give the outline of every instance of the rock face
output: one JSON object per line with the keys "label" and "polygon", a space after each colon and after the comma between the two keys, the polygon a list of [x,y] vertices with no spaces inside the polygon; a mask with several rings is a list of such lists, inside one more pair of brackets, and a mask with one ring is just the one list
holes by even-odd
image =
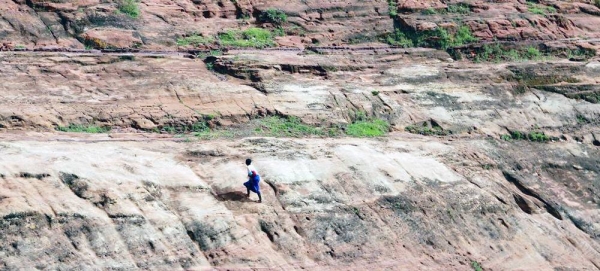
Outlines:
{"label": "rock face", "polygon": [[[133,143],[129,142],[73,143],[10,141],[2,143],[0,209],[0,231],[3,237],[0,255],[2,269],[17,269],[25,265],[53,269],[207,269],[211,267],[222,269],[258,268],[279,269],[362,269],[365,265],[377,269],[404,269],[467,270],[474,261],[491,270],[512,270],[525,267],[594,270],[600,265],[598,175],[600,162],[598,148],[572,143],[554,143],[549,149],[543,145],[503,143],[485,140],[461,140],[449,142],[414,137],[387,141],[344,139],[333,140],[312,139],[308,140],[261,138],[206,143]],[[265,203],[255,203],[255,194],[248,200],[241,184],[244,176],[243,157],[252,156],[263,177],[261,186]]]}
{"label": "rock face", "polygon": [[[91,38],[97,38],[107,46],[120,48],[125,47],[139,47],[149,49],[157,49],[174,48],[176,39],[184,35],[195,33],[210,35],[226,29],[238,29],[255,22],[261,12],[271,8],[281,9],[289,15],[289,23],[286,27],[292,35],[299,36],[307,43],[319,42],[325,44],[339,43],[343,41],[371,39],[382,33],[389,32],[393,27],[392,19],[388,15],[388,3],[383,0],[365,2],[361,1],[295,1],[291,3],[284,1],[256,1],[252,0],[236,1],[223,0],[179,1],[167,1],[145,0],[137,4],[140,11],[139,17],[135,18],[119,11],[119,1],[72,1],[68,3],[55,3],[51,1],[19,1],[1,0],[0,5],[0,40],[7,40],[20,45],[39,47],[54,45],[69,47],[83,48],[85,43],[92,46],[101,47],[89,42]],[[135,43],[131,43],[131,39],[137,39]]]}
{"label": "rock face", "polygon": [[[239,270],[255,269],[366,270],[600,270],[600,62],[593,50],[598,47],[598,8],[586,2],[561,1],[529,3],[522,1],[469,2],[441,1],[291,1],[143,0],[138,2],[85,0],[74,1],[0,0],[0,237],[0,269]],[[274,38],[278,45],[298,48],[250,49],[201,46],[176,42],[180,37],[207,38],[227,30],[247,29],[253,25],[287,34]],[[390,47],[375,43],[391,37],[413,41],[441,38],[426,35],[433,32],[453,36],[473,34],[480,42],[439,49]],[[535,60],[498,58],[486,41],[505,46],[530,46],[533,55],[541,48],[562,56]],[[250,156],[262,177],[263,203],[256,203],[256,195],[246,198],[244,160]],[[388,135],[371,139],[350,137],[350,125],[368,127],[374,119],[389,125]],[[281,27],[260,18],[269,9],[282,10],[289,18]],[[478,63],[469,56],[487,48],[490,63]],[[293,129],[304,129],[309,136],[292,133]],[[263,130],[281,131],[267,138]],[[101,134],[74,133],[83,129]],[[328,133],[311,133],[315,128]]]}
{"label": "rock face", "polygon": [[435,121],[436,125],[455,134],[477,134],[497,137],[510,131],[526,131],[541,129],[557,137],[565,134],[575,138],[592,138],[592,133],[598,133],[598,120],[600,116],[598,82],[600,71],[598,62],[574,62],[518,63],[494,65],[448,62],[449,56],[444,52],[427,49],[394,49],[389,51],[375,50],[312,54],[290,51],[233,51],[209,60],[210,72],[202,61],[177,55],[123,54],[5,53],[0,55],[3,98],[0,102],[0,128],[32,128],[49,130],[71,124],[85,124],[146,130],[176,125],[190,125],[210,116],[215,125],[239,124],[264,115],[286,115],[300,117],[304,122],[325,126],[344,126],[353,121],[357,111],[388,120],[398,130],[418,123]]}
{"label": "rock face", "polygon": [[278,39],[280,45],[301,47],[312,44],[327,45],[339,45],[351,43],[378,42],[381,37],[399,27],[420,31],[441,27],[454,31],[458,25],[468,26],[476,36],[486,41],[498,40],[513,41],[540,40],[551,41],[574,38],[579,46],[597,46],[597,41],[576,41],[580,39],[599,39],[600,35],[598,28],[600,9],[586,1],[544,1],[537,3],[518,1],[485,2],[477,1],[357,1],[329,1],[313,0],[303,1],[247,0],[241,1],[213,0],[187,1],[143,0],[135,5],[139,11],[123,11],[120,4],[127,1],[71,1],[64,3],[53,1],[21,1],[1,0],[0,5],[0,41],[11,41],[14,46],[37,47],[59,46],[81,49],[85,47],[106,48],[176,49],[176,39],[196,33],[209,36],[228,29],[243,29],[255,24],[273,27],[260,21],[261,13],[269,9],[279,9],[287,14],[288,21],[282,28],[288,37]]}
{"label": "rock face", "polygon": [[[485,64],[452,61],[447,53],[430,49],[367,49],[344,51],[324,49],[318,52],[234,51],[202,61],[173,54],[118,54],[5,52],[1,54],[2,82],[0,156],[0,268],[11,270],[29,266],[53,269],[241,269],[245,268],[290,269],[398,269],[465,270],[476,264],[495,271],[524,268],[592,270],[600,267],[599,185],[600,165],[597,92],[598,63],[561,61]],[[190,125],[211,115],[209,126],[253,125],[251,119],[269,115],[295,116],[308,124],[343,128],[360,114],[388,120],[396,132],[380,139],[325,138],[287,139],[256,137],[209,141],[179,140],[168,135],[152,133],[125,133],[119,130],[151,131],[179,125]],[[265,202],[260,205],[245,197],[242,161],[251,156],[263,177],[262,187]],[[49,133],[54,127],[73,124],[113,126],[113,133],[93,136]],[[553,140],[546,143],[503,139],[506,134],[543,132]],[[436,135],[440,137],[409,134],[402,130]]]}

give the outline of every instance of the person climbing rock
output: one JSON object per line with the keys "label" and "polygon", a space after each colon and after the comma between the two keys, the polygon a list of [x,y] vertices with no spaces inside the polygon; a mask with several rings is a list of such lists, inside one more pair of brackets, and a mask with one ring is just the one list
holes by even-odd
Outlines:
{"label": "person climbing rock", "polygon": [[259,198],[258,203],[261,203],[262,201],[259,184],[260,180],[260,176],[255,168],[252,164],[251,166],[252,160],[247,158],[245,162],[247,166],[247,174],[249,178],[247,182],[244,183],[244,185],[247,189],[247,197],[250,197],[250,191],[257,193],[257,194]]}

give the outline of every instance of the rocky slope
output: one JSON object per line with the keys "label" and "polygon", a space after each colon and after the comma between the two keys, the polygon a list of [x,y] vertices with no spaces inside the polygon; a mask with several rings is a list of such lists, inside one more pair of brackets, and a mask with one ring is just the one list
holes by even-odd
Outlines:
{"label": "rocky slope", "polygon": [[[260,138],[204,143],[143,142],[100,142],[105,136],[80,139],[88,142],[62,142],[12,141],[6,134],[2,143],[0,208],[2,217],[0,229],[4,237],[0,255],[0,266],[8,270],[28,266],[45,269],[186,269],[201,270],[213,267],[224,270],[254,268],[281,269],[363,269],[365,265],[376,269],[469,270],[472,262],[478,262],[487,270],[563,269],[568,270],[596,270],[600,265],[598,194],[599,153],[597,147],[573,143],[531,144],[479,139],[446,141],[397,134],[383,140],[339,139],[286,139]],[[264,177],[262,185],[265,203],[258,204],[244,197],[242,186],[244,168],[243,158],[252,156]],[[38,134],[34,138],[48,138]]]}
{"label": "rocky slope", "polygon": [[[278,38],[277,43],[282,46],[331,45],[385,41],[384,36],[397,29],[410,32],[424,32],[439,27],[453,31],[461,25],[468,26],[475,36],[484,41],[522,41],[533,40],[554,41],[564,39],[587,40],[593,41],[565,41],[561,43],[597,48],[600,31],[596,26],[600,21],[600,9],[588,1],[544,1],[538,2],[512,1],[383,1],[325,1],[309,0],[305,1],[247,0],[234,1],[224,0],[176,0],[108,1],[88,0],[71,1],[1,0],[0,5],[0,39],[7,49],[20,47],[37,48],[43,47],[94,48],[135,48],[176,50],[176,39],[193,34],[200,34],[208,37],[228,29],[245,29],[254,24],[272,29],[276,26],[262,21],[261,14],[268,9],[282,10],[288,17],[287,22],[280,27],[287,35]],[[132,2],[136,8],[123,9],[122,4]]]}
{"label": "rocky slope", "polygon": [[[1,269],[17,269],[25,265],[45,269],[242,269],[249,268],[286,269],[384,269],[465,270],[480,264],[487,270],[552,269],[596,270],[600,266],[599,183],[600,108],[597,99],[598,62],[557,61],[480,64],[452,61],[445,52],[428,49],[318,52],[231,51],[226,55],[207,58],[206,62],[177,55],[128,54],[2,53],[1,159],[0,230],[4,237],[0,257]],[[228,140],[177,139],[168,134],[148,133],[171,127],[186,127],[204,121],[216,129],[254,129],[252,120],[271,115],[298,116],[304,123],[324,127],[345,127],[361,114],[390,121],[395,132],[384,138],[368,140],[343,137],[295,139],[235,136]],[[258,204],[244,198],[242,161],[252,156],[263,175],[264,204]],[[109,134],[91,136],[47,131],[71,124],[94,125],[114,127]],[[543,133],[553,139],[545,143],[503,139],[508,133]]]}
{"label": "rocky slope", "polygon": [[[599,28],[594,27],[599,10],[589,2],[543,1],[534,3],[515,1],[457,3],[453,1],[140,1],[138,17],[118,11],[122,1],[0,1],[0,45],[0,83],[0,269],[157,270],[365,270],[591,270],[600,270],[600,63],[596,53]],[[284,10],[289,19],[282,27],[288,34],[274,38],[277,46],[295,46],[296,50],[224,48],[216,42],[199,46],[175,44],[179,38],[199,33],[204,39],[229,29],[245,29],[256,25],[275,32],[278,26],[260,22],[262,12],[270,8]],[[263,203],[244,197],[245,158],[252,157],[262,177]],[[350,137],[351,125],[375,120],[389,124],[388,135],[371,139]],[[478,42],[458,44],[457,40],[466,27]],[[385,47],[380,41],[438,48]],[[291,121],[276,128],[271,121]],[[22,49],[51,49],[55,51],[33,52]],[[85,128],[100,134],[75,133]]]}

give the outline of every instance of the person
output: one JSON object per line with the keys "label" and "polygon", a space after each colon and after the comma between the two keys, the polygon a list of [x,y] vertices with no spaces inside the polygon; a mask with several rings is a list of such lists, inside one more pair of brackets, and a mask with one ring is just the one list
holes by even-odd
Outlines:
{"label": "person", "polygon": [[249,178],[247,182],[244,183],[244,185],[247,189],[247,197],[250,197],[250,191],[254,192],[258,195],[259,199],[258,203],[261,203],[262,201],[259,184],[260,180],[260,176],[257,171],[252,164],[252,160],[248,158],[245,163],[246,163],[247,167],[247,174]]}

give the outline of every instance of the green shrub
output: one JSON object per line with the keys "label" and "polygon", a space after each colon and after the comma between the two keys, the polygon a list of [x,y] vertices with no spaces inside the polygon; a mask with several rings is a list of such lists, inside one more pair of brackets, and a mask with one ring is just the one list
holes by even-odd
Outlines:
{"label": "green shrub", "polygon": [[351,124],[347,126],[346,130],[346,134],[350,136],[359,137],[376,137],[385,135],[389,130],[389,123],[383,120],[379,119],[367,121],[358,121]]}
{"label": "green shrub", "polygon": [[600,8],[600,0],[594,0],[594,5],[599,8]]}
{"label": "green shrub", "polygon": [[281,25],[286,22],[287,22],[287,15],[281,10],[270,8],[260,14],[259,19],[263,22],[272,23],[276,25]]}
{"label": "green shrub", "polygon": [[450,45],[454,46],[458,46],[463,45],[469,43],[478,41],[478,38],[475,37],[468,26],[460,26],[457,31],[453,38],[452,44]]}
{"label": "green shrub", "polygon": [[243,31],[235,30],[229,30],[225,32],[218,35],[219,41],[222,46],[249,47],[254,47],[259,48],[270,47],[275,45],[271,32],[267,30],[253,27]]}
{"label": "green shrub", "polygon": [[513,49],[506,49],[498,43],[493,44],[486,44],[482,46],[475,56],[474,61],[479,62],[489,62],[512,61],[516,61],[537,60],[541,59],[545,56],[538,48],[532,47]]}
{"label": "green shrub", "polygon": [[177,41],[177,45],[180,46],[186,46],[190,45],[194,46],[205,45],[213,43],[215,41],[213,37],[205,37],[195,34],[192,35],[187,37],[185,37],[179,38]]}
{"label": "green shrub", "polygon": [[502,134],[501,139],[506,141],[519,140],[527,140],[535,142],[546,142],[552,139],[543,132],[534,131],[527,133],[519,131],[512,131],[511,130],[510,135],[503,135]]}
{"label": "green shrub", "polygon": [[85,125],[69,124],[69,126],[60,126],[56,127],[57,132],[58,131],[65,132],[70,132],[89,133],[105,133],[109,131],[110,131],[110,127],[104,127],[93,125]]}
{"label": "green shrub", "polygon": [[389,16],[392,17],[392,18],[397,16],[398,15],[397,10],[398,12],[398,5],[396,0],[388,0],[388,8]]}
{"label": "green shrub", "polygon": [[542,132],[530,132],[527,137],[530,141],[539,142],[545,142],[549,140],[550,140],[550,138]]}
{"label": "green shrub", "polygon": [[445,136],[450,134],[450,131],[446,131],[442,129],[442,128],[438,126],[434,126],[430,127],[429,126],[425,121],[422,125],[410,125],[406,127],[405,126],[405,131],[409,132],[409,133],[425,135],[430,135]]}
{"label": "green shrub", "polygon": [[526,139],[526,135],[523,133],[519,131],[511,131],[511,133],[510,134],[512,139],[517,140],[521,140]]}
{"label": "green shrub", "polygon": [[163,126],[159,131],[154,131],[157,132],[162,132],[172,134],[196,133],[209,131],[210,129],[207,122],[206,121],[207,117],[205,115],[204,119],[188,125],[189,124],[171,124]]}
{"label": "green shrub", "polygon": [[140,14],[140,12],[137,1],[135,0],[123,0],[119,3],[118,7],[119,11],[125,14],[126,14],[132,18],[138,18]]}
{"label": "green shrub", "polygon": [[387,36],[386,38],[386,42],[391,45],[406,48],[413,47],[414,43],[412,39],[408,38],[406,34],[399,29],[396,29],[394,33]]}
{"label": "green shrub", "polygon": [[468,4],[464,3],[460,3],[456,4],[452,4],[448,5],[447,9],[446,9],[448,13],[464,14],[468,14],[472,11],[471,10]]}
{"label": "green shrub", "polygon": [[430,47],[442,49],[447,49],[451,47],[460,46],[469,43],[474,42],[480,40],[475,37],[468,26],[463,25],[458,27],[456,33],[452,33],[442,27],[438,27],[435,29],[416,33],[415,37],[417,46]]}
{"label": "green shrub", "polygon": [[418,32],[417,43],[418,46],[431,47],[443,49],[449,48],[451,44],[452,37],[445,28],[437,27],[436,29],[422,32]]}
{"label": "green shrub", "polygon": [[422,13],[424,15],[432,15],[437,14],[436,10],[430,7],[431,8],[429,8],[422,10],[421,14]]}

